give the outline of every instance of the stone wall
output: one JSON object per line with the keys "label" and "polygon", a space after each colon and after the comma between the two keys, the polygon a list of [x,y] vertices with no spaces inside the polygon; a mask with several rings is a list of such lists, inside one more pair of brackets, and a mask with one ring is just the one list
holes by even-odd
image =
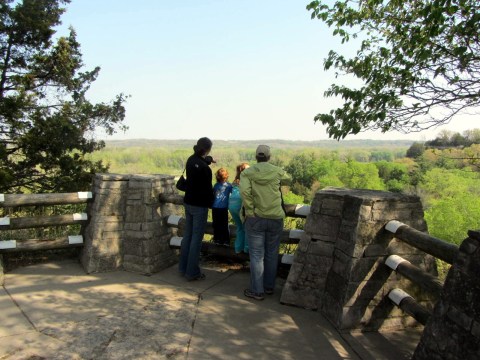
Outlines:
{"label": "stone wall", "polygon": [[398,220],[421,231],[427,231],[421,203],[418,197],[378,191],[337,189],[326,189],[317,193],[311,207],[311,212],[307,219],[304,236],[300,241],[281,299],[282,303],[294,305],[321,311],[339,329],[347,329],[360,328],[364,330],[393,329],[412,325],[416,325],[415,320],[393,306],[386,296],[392,288],[399,287],[411,294],[423,305],[432,308],[433,301],[429,295],[422,292],[416,285],[392,272],[383,262],[390,253],[400,255],[421,268],[436,275],[436,267],[434,258],[394,238],[392,234],[384,230],[385,224],[391,220]]}
{"label": "stone wall", "polygon": [[480,231],[469,231],[469,237],[461,244],[457,258],[448,274],[440,301],[436,304],[433,315],[427,323],[421,340],[413,356],[413,360],[432,360],[449,359],[461,360],[480,359]]}
{"label": "stone wall", "polygon": [[83,230],[84,238],[84,246],[81,257],[82,264],[88,273],[110,271],[121,269],[145,273],[151,273],[159,271],[177,261],[177,254],[169,248],[169,240],[173,234],[166,224],[164,218],[168,215],[175,212],[175,207],[171,205],[163,205],[159,203],[159,193],[176,193],[173,176],[163,175],[132,175],[98,174],[94,178],[93,191],[93,201],[89,205],[88,211],[90,220]]}

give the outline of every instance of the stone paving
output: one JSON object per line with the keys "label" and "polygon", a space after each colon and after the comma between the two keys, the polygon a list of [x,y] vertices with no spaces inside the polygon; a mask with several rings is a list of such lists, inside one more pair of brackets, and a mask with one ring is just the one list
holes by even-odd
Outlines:
{"label": "stone paving", "polygon": [[16,360],[67,359],[315,359],[409,359],[420,336],[420,330],[394,333],[339,333],[320,313],[280,304],[281,280],[274,295],[260,302],[245,298],[242,291],[248,284],[248,272],[211,268],[204,269],[208,279],[203,281],[187,282],[177,274],[176,265],[151,276],[121,271],[86,275],[78,262],[63,261],[19,268],[7,274],[4,287],[0,289],[0,359]]}

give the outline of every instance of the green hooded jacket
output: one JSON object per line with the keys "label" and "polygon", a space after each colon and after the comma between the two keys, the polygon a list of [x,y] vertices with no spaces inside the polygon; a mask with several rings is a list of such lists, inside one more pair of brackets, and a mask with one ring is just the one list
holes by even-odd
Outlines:
{"label": "green hooded jacket", "polygon": [[285,216],[281,203],[282,203],[280,189],[280,185],[286,182],[290,179],[289,175],[282,169],[267,162],[259,162],[246,169],[241,173],[240,182],[240,190],[245,210],[245,216],[256,216],[269,219],[283,219]]}

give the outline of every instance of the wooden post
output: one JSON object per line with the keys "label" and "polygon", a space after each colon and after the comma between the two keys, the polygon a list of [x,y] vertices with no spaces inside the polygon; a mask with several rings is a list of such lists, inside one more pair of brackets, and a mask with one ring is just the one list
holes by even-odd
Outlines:
{"label": "wooden post", "polygon": [[177,194],[161,193],[159,196],[159,201],[163,203],[170,203],[176,205],[183,205],[183,201],[184,197],[181,195]]}
{"label": "wooden post", "polygon": [[87,221],[87,214],[70,214],[68,215],[40,216],[36,217],[8,218],[2,218],[3,222],[4,223],[0,223],[0,230],[12,230],[44,227],[57,226],[78,224]]}
{"label": "wooden post", "polygon": [[81,236],[69,236],[67,237],[63,237],[52,239],[34,239],[13,241],[15,247],[4,248],[0,249],[0,253],[6,253],[27,251],[44,250],[60,249],[64,248],[79,247],[83,247],[83,237],[80,241]]}
{"label": "wooden post", "polygon": [[92,192],[76,192],[74,193],[63,193],[41,194],[0,194],[3,195],[3,201],[0,201],[0,207],[6,207],[28,206],[37,205],[68,205],[72,204],[85,203],[91,199],[92,199]]}
{"label": "wooden post", "polygon": [[418,249],[419,249],[450,264],[453,263],[458,253],[458,246],[444,241],[412,228],[407,225],[397,221],[390,221],[385,227],[385,229],[395,234],[395,237]]}
{"label": "wooden post", "polygon": [[388,296],[391,301],[405,312],[411,316],[415,319],[420,323],[424,325],[426,324],[431,315],[429,311],[420,305],[407,293],[400,289],[394,289],[389,292]]}
{"label": "wooden post", "polygon": [[3,256],[4,255],[0,254],[0,286],[3,286],[4,284],[4,269],[3,260]]}
{"label": "wooden post", "polygon": [[[285,230],[285,228],[282,232],[280,242],[283,244],[298,244],[304,232],[303,230]],[[182,232],[185,226],[185,218],[176,215],[172,215],[168,217],[167,216],[166,221],[169,226],[177,228]],[[230,239],[234,239],[236,236],[236,225],[229,225]],[[214,234],[212,222],[207,222],[205,233],[212,235]]]}
{"label": "wooden post", "polygon": [[[236,261],[244,262],[249,260],[249,255],[245,253],[235,253],[233,247],[228,247],[220,245],[210,242],[206,241],[202,241],[202,246],[201,251],[206,254],[218,256]],[[292,254],[279,254],[278,261],[279,265],[286,266],[292,266]],[[180,249],[182,237],[173,237],[170,242],[170,247],[176,249]]]}
{"label": "wooden post", "polygon": [[435,296],[439,297],[443,288],[443,283],[436,277],[411,264],[408,260],[396,255],[390,255],[385,262],[386,265],[400,274],[404,276],[418,285],[425,291],[429,292]]}
{"label": "wooden post", "polygon": [[[310,213],[310,205],[284,204],[286,213],[287,217],[304,218]],[[183,196],[178,194],[163,194],[163,193],[159,195],[159,201],[163,203],[169,203],[177,205],[183,205]]]}

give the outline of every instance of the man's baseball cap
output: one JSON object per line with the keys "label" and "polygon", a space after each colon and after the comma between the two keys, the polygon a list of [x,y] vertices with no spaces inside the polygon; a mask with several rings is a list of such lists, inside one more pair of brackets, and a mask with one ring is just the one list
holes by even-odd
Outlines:
{"label": "man's baseball cap", "polygon": [[271,153],[270,151],[270,147],[266,145],[259,145],[256,150],[256,156],[259,157],[266,158],[270,157]]}

